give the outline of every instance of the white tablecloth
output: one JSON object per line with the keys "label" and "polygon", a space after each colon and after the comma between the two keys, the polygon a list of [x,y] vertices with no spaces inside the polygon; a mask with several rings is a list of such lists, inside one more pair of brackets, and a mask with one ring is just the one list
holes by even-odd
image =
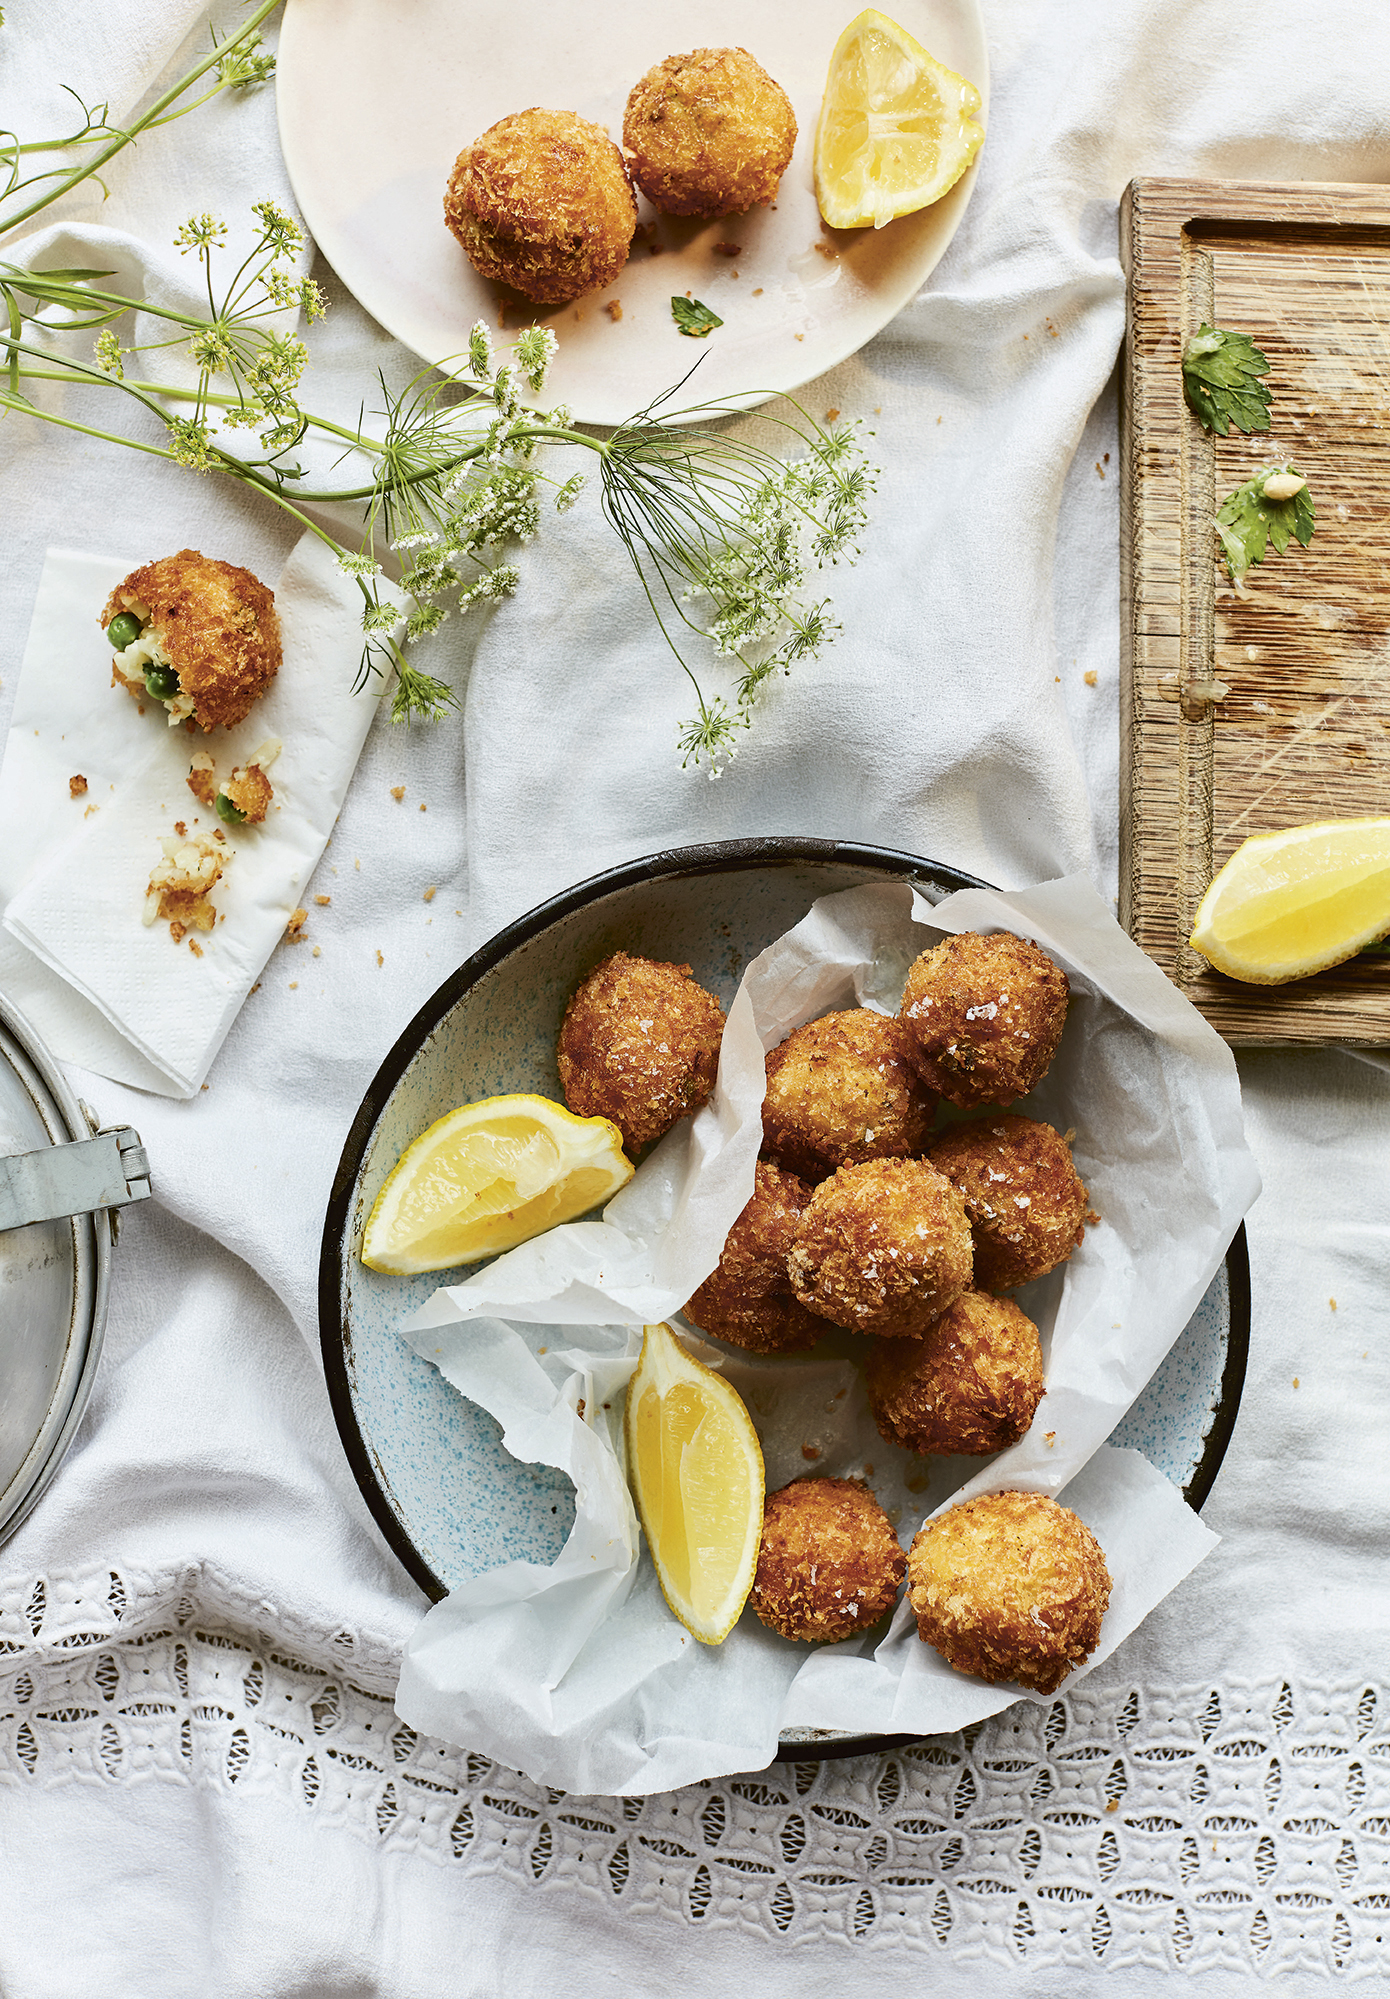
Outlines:
{"label": "white tablecloth", "polygon": [[[1377,181],[1390,169],[1390,21],[1360,0],[1233,14],[1193,0],[986,0],[994,88],[990,135],[966,223],[923,296],[809,399],[874,419],[885,469],[865,560],[835,585],[846,633],[820,664],[774,692],[756,735],[719,785],[677,773],[669,745],[686,696],[661,662],[641,600],[592,504],[546,530],[514,603],[437,641],[466,700],[439,728],[376,725],[317,879],[308,941],[275,955],[197,1099],[175,1104],[72,1071],[105,1120],[136,1123],[155,1163],[158,1198],[126,1219],[97,1391],[61,1477],[0,1555],[0,1987],[9,1999],[309,1999],[725,1989],[732,1978],[770,1992],[1146,1993],[1177,1967],[1217,1994],[1287,1971],[1390,1979],[1390,1600],[1384,1586],[1390,1489],[1385,1467],[1386,1074],[1343,1053],[1242,1056],[1248,1125],[1266,1188],[1249,1221],[1254,1323],[1241,1419],[1205,1516],[1224,1544],[1083,1686],[949,1740],[844,1763],[790,1765],[641,1801],[571,1798],[402,1728],[390,1708],[400,1650],[424,1605],[374,1528],[341,1451],[321,1376],[314,1286],[322,1212],[349,1118],[387,1046],[444,975],[503,921],[602,866],[674,843],[757,833],[830,835],[913,849],[1011,887],[1080,867],[1115,891],[1118,648],[1115,365],[1124,324],[1116,204],[1140,172]],[[0,427],[0,728],[5,727],[44,551],[52,542],[124,558],[195,544],[274,576],[295,539],[289,523],[228,486],[11,417]],[[93,224],[166,251],[184,213],[288,197],[269,92],[209,107],[118,161],[107,207],[73,206],[47,260],[69,264]],[[37,133],[65,118],[60,82],[123,110],[208,23],[196,1],[113,0],[102,10],[12,0],[0,38],[4,122]],[[306,400],[354,407],[374,368],[409,366],[321,266],[331,302]]]}

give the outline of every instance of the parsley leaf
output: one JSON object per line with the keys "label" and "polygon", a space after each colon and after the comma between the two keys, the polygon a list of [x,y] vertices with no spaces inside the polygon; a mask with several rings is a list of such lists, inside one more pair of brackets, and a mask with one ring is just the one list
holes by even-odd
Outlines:
{"label": "parsley leaf", "polygon": [[1207,429],[1226,435],[1231,425],[1245,435],[1269,430],[1270,398],[1259,377],[1270,372],[1265,355],[1244,335],[1203,324],[1187,344],[1182,357],[1183,390],[1188,406]]}
{"label": "parsley leaf", "polygon": [[[1315,523],[1314,503],[1306,484],[1292,465],[1265,467],[1226,498],[1214,521],[1232,580],[1239,589],[1250,567],[1263,561],[1269,546],[1281,554],[1293,538],[1306,547],[1312,540]],[[1294,479],[1299,481],[1296,491],[1286,490]]]}
{"label": "parsley leaf", "polygon": [[700,301],[676,295],[670,300],[672,316],[679,331],[684,335],[695,338],[706,338],[713,329],[721,327],[725,323]]}

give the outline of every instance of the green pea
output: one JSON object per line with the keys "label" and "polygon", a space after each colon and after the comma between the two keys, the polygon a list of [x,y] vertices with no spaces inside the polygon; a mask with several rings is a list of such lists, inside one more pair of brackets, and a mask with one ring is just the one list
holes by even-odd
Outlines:
{"label": "green pea", "polygon": [[153,698],[162,702],[172,700],[181,690],[177,671],[171,666],[152,664],[146,669],[144,677],[147,690]]}
{"label": "green pea", "polygon": [[215,809],[218,816],[224,823],[234,826],[244,823],[246,819],[246,813],[233,804],[224,792],[218,792],[215,798]]}
{"label": "green pea", "polygon": [[107,628],[107,636],[115,651],[122,651],[141,635],[142,627],[140,620],[130,612],[122,612],[112,618]]}

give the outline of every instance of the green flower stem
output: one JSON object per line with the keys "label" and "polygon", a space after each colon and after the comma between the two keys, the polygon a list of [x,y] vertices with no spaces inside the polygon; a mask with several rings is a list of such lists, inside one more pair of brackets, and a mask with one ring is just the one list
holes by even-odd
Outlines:
{"label": "green flower stem", "polygon": [[[243,43],[247,41],[280,4],[282,0],[262,0],[248,21],[232,36],[175,83],[128,128],[124,128],[90,161],[73,168],[50,190],[13,215],[0,218],[0,233],[8,233],[60,198],[84,180],[95,175],[140,134],[165,122],[164,113],[209,70],[218,66]],[[196,101],[205,102],[215,91]]]}

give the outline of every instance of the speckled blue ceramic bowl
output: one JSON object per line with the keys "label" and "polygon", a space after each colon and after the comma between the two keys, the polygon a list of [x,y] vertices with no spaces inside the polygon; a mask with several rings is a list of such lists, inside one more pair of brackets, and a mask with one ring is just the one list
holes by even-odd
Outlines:
{"label": "speckled blue ceramic bowl", "polygon": [[[613,949],[691,964],[697,979],[729,1004],[746,964],[826,893],[884,879],[911,881],[934,901],[976,880],[906,853],[827,842],[763,839],[681,849],[648,857],[581,884],[508,927],[452,974],[401,1034],[363,1100],[344,1147],[325,1222],[320,1271],[321,1334],[328,1385],[344,1446],[367,1503],[403,1565],[432,1599],[505,1559],[554,1560],[573,1522],[572,1487],[562,1473],[519,1464],[503,1450],[496,1421],[463,1398],[397,1334],[402,1317],[449,1279],[449,1272],[404,1279],[375,1274],[360,1262],[361,1233],[377,1191],[406,1145],[448,1107],[494,1094],[529,1090],[559,1098],[554,1046],[565,1002],[580,977]],[[1235,1418],[1244,1372],[1249,1288],[1242,1233],[1189,1325],[1112,1439],[1140,1449],[1200,1506],[1216,1474]],[[850,1752],[849,1739],[795,1747],[798,1755]]]}

